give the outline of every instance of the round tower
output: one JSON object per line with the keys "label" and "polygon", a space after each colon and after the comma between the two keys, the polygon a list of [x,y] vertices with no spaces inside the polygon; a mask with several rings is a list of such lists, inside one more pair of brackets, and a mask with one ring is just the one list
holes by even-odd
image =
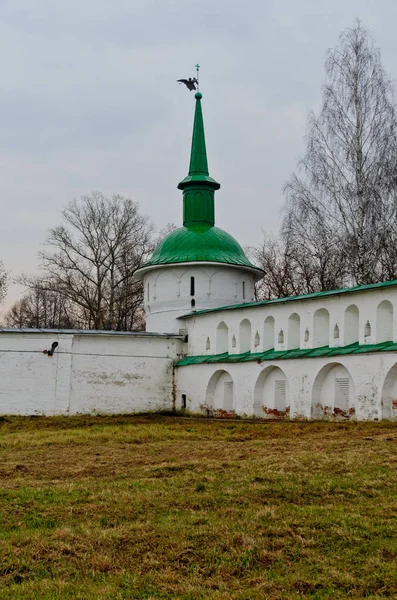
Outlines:
{"label": "round tower", "polygon": [[209,176],[201,102],[202,94],[198,91],[195,95],[196,102],[189,171],[188,175],[177,186],[183,193],[183,227],[177,229],[165,237],[155,250],[150,260],[135,272],[136,277],[143,279],[144,289],[144,304],[146,316],[146,330],[161,333],[178,333],[181,326],[180,316],[194,311],[254,301],[254,284],[262,275],[262,271],[250,263],[242,248],[234,238],[220,228],[215,227],[214,195],[221,185]]}

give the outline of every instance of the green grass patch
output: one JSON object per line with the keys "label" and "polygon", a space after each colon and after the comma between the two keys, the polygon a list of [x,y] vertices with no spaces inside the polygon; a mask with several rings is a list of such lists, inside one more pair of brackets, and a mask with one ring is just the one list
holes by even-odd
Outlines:
{"label": "green grass patch", "polygon": [[397,425],[389,423],[253,423],[160,417],[83,417],[63,418],[5,418],[0,423],[0,599],[146,599],[177,598],[182,600],[219,599],[298,599],[397,598]]}

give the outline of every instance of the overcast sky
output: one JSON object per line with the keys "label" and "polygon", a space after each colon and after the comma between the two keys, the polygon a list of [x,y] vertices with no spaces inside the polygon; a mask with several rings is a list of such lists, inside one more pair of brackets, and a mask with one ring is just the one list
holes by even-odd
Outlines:
{"label": "overcast sky", "polygon": [[[0,179],[1,183],[0,258],[13,275],[37,270],[36,256],[49,228],[60,223],[60,211],[70,200],[97,189],[105,194],[118,193],[135,199],[160,229],[169,222],[182,223],[182,196],[175,186],[187,173],[194,106],[193,93],[176,83],[176,79],[195,75],[194,64],[201,63],[200,79],[210,173],[222,186],[216,197],[216,222],[245,245],[261,240],[261,229],[277,232],[283,200],[282,187],[304,151],[304,137],[308,112],[319,108],[326,50],[336,45],[340,31],[352,25],[357,17],[371,30],[382,53],[383,64],[395,80],[397,76],[397,0],[111,0],[2,0],[0,4]],[[22,288],[12,286],[5,307],[19,297]]]}

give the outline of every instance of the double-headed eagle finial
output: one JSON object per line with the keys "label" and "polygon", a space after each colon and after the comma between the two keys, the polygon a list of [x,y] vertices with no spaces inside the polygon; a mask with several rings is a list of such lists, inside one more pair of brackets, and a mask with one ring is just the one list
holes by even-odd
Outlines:
{"label": "double-headed eagle finial", "polygon": [[[195,65],[196,71],[196,77],[192,78],[184,79],[177,80],[178,83],[184,83],[189,90],[190,91],[195,90],[199,90],[199,72],[200,66],[198,63]],[[196,89],[196,85],[197,83],[197,87]]]}

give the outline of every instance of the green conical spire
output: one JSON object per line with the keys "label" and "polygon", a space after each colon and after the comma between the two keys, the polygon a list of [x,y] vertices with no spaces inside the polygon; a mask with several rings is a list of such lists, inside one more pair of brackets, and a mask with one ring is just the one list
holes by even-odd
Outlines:
{"label": "green conical spire", "polygon": [[190,176],[197,175],[202,175],[209,176],[208,167],[203,119],[201,105],[201,99],[202,95],[200,93],[196,95],[196,102],[195,115],[193,129],[191,153],[190,161],[189,174]]}
{"label": "green conical spire", "polygon": [[207,159],[205,139],[203,119],[201,105],[202,94],[198,91],[195,95],[196,103],[193,130],[189,174],[178,185],[178,189],[183,190],[183,202],[184,208],[183,223],[185,227],[194,223],[203,223],[213,226],[215,221],[214,212],[214,191],[220,188],[220,184],[213,180],[209,175]]}

